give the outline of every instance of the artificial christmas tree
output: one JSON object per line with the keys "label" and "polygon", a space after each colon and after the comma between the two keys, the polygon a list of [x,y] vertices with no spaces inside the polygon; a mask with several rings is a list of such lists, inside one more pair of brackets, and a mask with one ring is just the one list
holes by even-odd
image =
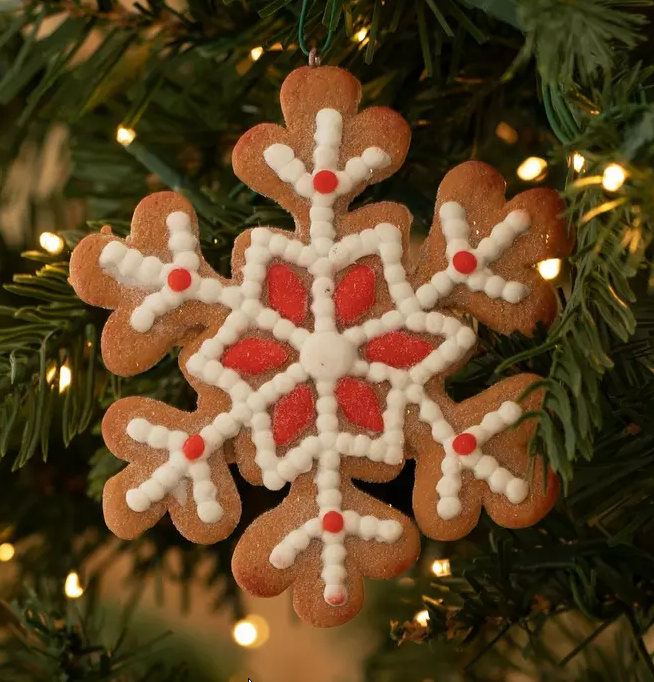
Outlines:
{"label": "artificial christmas tree", "polygon": [[[560,310],[552,328],[531,331],[513,319],[509,336],[498,334],[483,306],[476,312],[480,350],[445,384],[448,397],[457,403],[485,393],[492,385],[526,371],[545,378],[534,388],[544,395],[542,407],[527,415],[535,425],[529,474],[549,461],[564,491],[554,510],[534,528],[508,530],[483,513],[478,527],[463,542],[423,542],[423,556],[411,574],[373,591],[368,638],[381,643],[363,669],[368,679],[503,679],[508,668],[523,667],[534,679],[567,679],[575,675],[603,675],[608,679],[646,679],[654,673],[646,636],[651,620],[650,458],[652,373],[648,273],[653,191],[650,83],[649,54],[637,46],[648,34],[647,3],[596,0],[356,2],[310,2],[148,5],[36,3],[8,9],[2,52],[7,67],[0,89],[4,104],[3,162],[10,171],[3,192],[24,230],[26,248],[43,245],[19,261],[7,246],[3,252],[4,295],[0,420],[4,473],[2,557],[19,569],[10,584],[25,608],[6,620],[28,646],[19,659],[14,644],[6,647],[7,664],[15,679],[144,679],[164,676],[164,651],[150,672],[136,658],[129,673],[101,631],[90,629],[60,605],[65,577],[69,599],[80,594],[76,570],[85,584],[112,582],[104,552],[132,561],[131,580],[166,574],[191,589],[210,563],[208,586],[222,594],[222,611],[242,617],[241,597],[229,567],[234,545],[231,539],[198,551],[162,522],[138,539],[114,547],[100,515],[99,492],[121,467],[102,445],[98,428],[104,412],[121,397],[153,398],[192,413],[196,401],[166,348],[151,348],[163,361],[140,377],[119,379],[109,371],[112,363],[137,366],[139,356],[127,343],[106,368],[100,360],[99,335],[107,317],[76,298],[67,281],[69,254],[84,233],[110,223],[114,235],[125,236],[133,207],[148,193],[169,188],[186,196],[197,215],[202,253],[215,272],[227,278],[234,236],[253,226],[290,227],[288,215],[239,184],[228,163],[238,137],[259,122],[277,120],[276,94],[288,72],[304,63],[313,42],[322,64],[348,67],[363,83],[364,105],[392,106],[410,123],[413,141],[406,163],[392,178],[365,191],[354,208],[388,199],[406,204],[414,215],[414,234],[431,223],[434,188],[449,169],[470,157],[495,164],[509,181],[508,195],[545,180],[566,197],[566,215],[578,241],[559,278]],[[233,539],[285,496],[236,479],[244,513]],[[369,490],[407,513],[415,469],[408,465],[395,480]],[[52,169],[69,169],[64,188],[34,180],[35,148]],[[597,666],[590,649],[596,638],[617,633],[615,657]],[[72,163],[62,163],[61,135],[53,145],[52,123],[66,126]],[[252,619],[241,622],[237,642],[254,642],[261,630]],[[279,270],[279,308],[296,282]],[[155,323],[157,311],[134,320],[143,329]],[[46,663],[36,637],[58,656]],[[558,265],[544,261],[538,267],[548,278]],[[24,596],[29,584],[38,588],[41,600]],[[375,410],[357,416],[374,428]],[[289,678],[293,669],[281,669],[270,679]],[[459,273],[473,266],[460,256]],[[167,570],[177,556],[183,569]],[[363,270],[352,288],[366,284]],[[410,642],[432,640],[432,648]]]}

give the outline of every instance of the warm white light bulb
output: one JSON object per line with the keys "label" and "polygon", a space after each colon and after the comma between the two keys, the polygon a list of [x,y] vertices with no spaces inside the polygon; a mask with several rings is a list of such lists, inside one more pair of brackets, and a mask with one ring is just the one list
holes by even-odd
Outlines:
{"label": "warm white light bulb", "polygon": [[64,589],[65,595],[70,599],[76,599],[82,596],[85,591],[80,582],[79,576],[76,571],[71,571],[66,578]]}
{"label": "warm white light bulb", "polygon": [[64,246],[64,240],[59,236],[50,232],[43,232],[39,238],[39,242],[42,248],[52,254],[55,255],[61,252]]}
{"label": "warm white light bulb", "polygon": [[428,626],[429,618],[429,613],[427,609],[422,610],[415,614],[414,619],[418,624],[424,627]]}
{"label": "warm white light bulb", "polygon": [[517,174],[519,178],[525,181],[537,181],[543,177],[548,165],[545,159],[538,157],[529,157],[520,164],[517,170]]}
{"label": "warm white light bulb", "polygon": [[602,178],[602,184],[605,190],[613,192],[618,190],[625,182],[627,175],[624,168],[617,164],[611,164],[605,168]]}
{"label": "warm white light bulb", "polygon": [[67,365],[63,365],[60,369],[59,380],[59,392],[62,393],[70,386],[72,377],[71,371]]}
{"label": "warm white light bulb", "polygon": [[129,146],[134,140],[136,136],[136,133],[133,129],[122,126],[119,126],[116,132],[116,139],[121,145],[125,146]]}
{"label": "warm white light bulb", "polygon": [[253,61],[257,61],[262,55],[264,51],[263,47],[258,46],[252,49],[250,52],[251,57]]}
{"label": "warm white light bulb", "polygon": [[13,544],[9,543],[0,544],[0,562],[8,562],[14,557],[15,553],[15,549]]}
{"label": "warm white light bulb", "polygon": [[451,574],[450,562],[449,559],[439,559],[434,561],[431,567],[431,570],[434,575],[438,577],[443,577],[450,576]]}
{"label": "warm white light bulb", "polygon": [[235,624],[232,631],[232,635],[235,642],[239,645],[246,648],[257,648],[263,645],[268,640],[269,634],[269,627],[265,619],[257,615],[250,615]]}
{"label": "warm white light bulb", "polygon": [[543,279],[548,280],[555,279],[560,273],[562,264],[560,259],[556,258],[541,261],[538,265],[538,270]]}
{"label": "warm white light bulb", "polygon": [[363,42],[365,39],[368,33],[368,29],[364,27],[365,28],[362,28],[354,34],[354,37],[357,42]]}
{"label": "warm white light bulb", "polygon": [[577,152],[575,152],[572,159],[573,167],[576,172],[580,172],[583,170],[586,161],[585,157]]}

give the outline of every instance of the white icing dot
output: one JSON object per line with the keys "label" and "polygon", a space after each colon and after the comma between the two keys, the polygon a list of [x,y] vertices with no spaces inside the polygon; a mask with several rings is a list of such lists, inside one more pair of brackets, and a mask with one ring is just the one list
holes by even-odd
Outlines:
{"label": "white icing dot", "polygon": [[439,211],[439,215],[442,220],[461,219],[465,219],[465,211],[461,205],[456,202],[446,202],[441,205]]}
{"label": "white icing dot", "polygon": [[151,428],[150,422],[143,418],[136,418],[129,421],[126,430],[129,437],[138,442],[143,443],[147,442],[148,435]]}
{"label": "white icing dot", "polygon": [[187,251],[191,251],[195,250],[197,243],[195,236],[189,232],[173,232],[168,242],[168,247],[173,253]]}
{"label": "white icing dot", "polygon": [[517,403],[510,401],[504,401],[498,410],[498,413],[506,425],[513,425],[519,419],[522,414],[522,408]]}
{"label": "white icing dot", "polygon": [[219,503],[214,500],[206,501],[200,502],[197,506],[197,514],[201,521],[208,524],[215,523],[219,521],[223,515],[223,511]]}
{"label": "white icing dot", "polygon": [[150,430],[148,434],[147,442],[150,447],[157,449],[166,448],[168,443],[168,429],[160,425],[154,425]]}
{"label": "white icing dot", "polygon": [[275,471],[263,471],[263,482],[264,486],[270,490],[279,490],[285,485],[286,481]]}
{"label": "white icing dot", "polygon": [[289,146],[279,143],[275,143],[264,150],[264,159],[270,168],[276,171],[278,171],[291,162],[294,158],[294,152]]}
{"label": "white icing dot", "polygon": [[517,282],[508,282],[505,286],[501,296],[509,303],[516,304],[529,294],[529,288],[526,286]]}
{"label": "white icing dot", "polygon": [[191,226],[190,216],[186,213],[181,211],[177,211],[169,214],[166,219],[166,225],[170,231],[180,231],[189,230]]}
{"label": "white icing dot", "polygon": [[389,165],[391,161],[391,157],[378,147],[369,147],[362,154],[362,159],[366,165],[372,169],[378,169],[383,168]]}
{"label": "white icing dot", "polygon": [[462,508],[460,500],[455,497],[446,497],[440,499],[437,504],[437,512],[440,518],[444,520],[452,520],[460,515]]}
{"label": "white icing dot", "polygon": [[514,504],[520,504],[526,499],[529,493],[529,486],[527,482],[520,478],[514,478],[507,484],[505,493],[510,502]]}
{"label": "white icing dot", "polygon": [[498,467],[491,475],[488,481],[489,486],[492,491],[496,493],[504,493],[507,487],[508,483],[512,480],[513,476],[509,471],[502,467]]}
{"label": "white icing dot", "polygon": [[140,489],[131,489],[126,492],[126,505],[133,511],[139,513],[144,512],[150,508],[151,502],[147,496]]}
{"label": "white icing dot", "polygon": [[498,467],[497,461],[491,456],[487,455],[483,455],[474,467],[473,472],[477,479],[488,481]]}
{"label": "white icing dot", "polygon": [[101,267],[106,267],[109,265],[117,263],[121,260],[127,251],[127,246],[119,241],[111,241],[105,245],[102,250],[99,259],[99,263]]}
{"label": "white icing dot", "polygon": [[157,502],[164,498],[166,494],[166,490],[161,484],[161,483],[151,478],[143,482],[139,487],[142,492],[149,498],[151,502]]}
{"label": "white icing dot", "polygon": [[403,527],[401,523],[395,520],[382,520],[378,524],[377,533],[378,540],[383,542],[390,543],[396,542],[401,536],[403,531]]}

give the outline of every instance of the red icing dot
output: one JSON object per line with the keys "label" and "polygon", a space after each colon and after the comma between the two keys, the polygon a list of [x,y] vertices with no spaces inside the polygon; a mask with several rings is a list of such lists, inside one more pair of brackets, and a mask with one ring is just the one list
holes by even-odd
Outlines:
{"label": "red icing dot", "polygon": [[395,368],[408,368],[421,361],[435,349],[429,342],[403,332],[391,332],[371,340],[364,346],[364,355],[367,360],[373,362],[381,362]]}
{"label": "red icing dot", "polygon": [[270,267],[267,274],[268,296],[268,304],[282,316],[297,325],[301,324],[305,320],[307,313],[307,293],[298,276],[286,265],[277,264]]}
{"label": "red icing dot", "polygon": [[188,460],[196,460],[204,454],[205,444],[204,439],[198,434],[193,434],[185,442],[182,448],[183,453]]}
{"label": "red icing dot", "polygon": [[375,273],[371,268],[361,265],[350,270],[340,282],[336,288],[334,295],[334,299],[337,317],[340,322],[346,324],[351,324],[357,320],[371,308],[375,300]]}
{"label": "red icing dot", "polygon": [[322,194],[328,194],[336,190],[338,186],[338,179],[335,173],[329,170],[320,170],[313,178],[313,186],[316,191]]}
{"label": "red icing dot", "polygon": [[256,338],[246,338],[226,349],[221,359],[223,366],[236,370],[245,374],[256,375],[279,366],[287,360],[288,354],[287,350],[279,344],[273,341]]}
{"label": "red icing dot", "polygon": [[170,289],[176,292],[184,291],[190,287],[192,280],[191,274],[188,270],[181,268],[177,268],[170,271],[167,278],[168,285]]}
{"label": "red icing dot", "polygon": [[310,425],[314,416],[314,401],[312,393],[308,386],[302,385],[297,387],[290,393],[282,397],[276,404],[273,411],[272,423],[273,439],[277,445],[284,445],[290,442]]}
{"label": "red icing dot", "polygon": [[350,377],[343,377],[337,383],[335,394],[338,404],[348,420],[358,426],[377,432],[383,431],[384,425],[382,415],[376,395],[373,389],[366,382]]}
{"label": "red icing dot", "polygon": [[476,270],[478,261],[475,255],[467,251],[460,251],[455,253],[452,259],[452,264],[457,271],[463,274],[470,274]]}
{"label": "red icing dot", "polygon": [[324,530],[331,533],[337,533],[341,532],[344,526],[344,520],[342,515],[336,511],[329,511],[323,516],[322,525]]}
{"label": "red icing dot", "polygon": [[328,603],[333,606],[340,606],[346,601],[346,597],[344,592],[338,592],[338,593],[331,595],[327,600]]}
{"label": "red icing dot", "polygon": [[459,435],[453,440],[452,447],[456,454],[464,456],[470,455],[477,447],[477,438],[472,434],[468,433],[464,433]]}

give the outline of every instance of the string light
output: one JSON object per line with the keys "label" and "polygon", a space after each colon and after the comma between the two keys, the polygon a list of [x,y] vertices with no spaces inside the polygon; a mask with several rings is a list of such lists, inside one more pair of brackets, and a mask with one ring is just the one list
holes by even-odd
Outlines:
{"label": "string light", "polygon": [[544,178],[548,163],[545,159],[538,157],[529,157],[520,164],[517,170],[517,174],[519,178],[525,181],[537,181]]}
{"label": "string light", "polygon": [[605,190],[613,192],[618,190],[625,182],[627,175],[624,168],[617,164],[611,164],[605,168],[602,178],[602,184]]}
{"label": "string light", "polygon": [[555,279],[559,274],[561,270],[561,260],[557,258],[553,258],[542,261],[538,263],[538,270],[543,279],[548,280]]}
{"label": "string light", "polygon": [[414,619],[418,624],[424,627],[427,627],[429,620],[429,613],[427,609],[422,610],[415,614]]}
{"label": "string light", "polygon": [[253,61],[257,61],[262,55],[264,51],[263,49],[264,48],[259,46],[254,48],[250,51],[250,55]]}
{"label": "string light", "polygon": [[586,161],[585,157],[577,152],[575,152],[572,158],[573,167],[576,172],[581,172],[585,165]]}
{"label": "string light", "polygon": [[136,133],[133,129],[122,126],[119,126],[116,132],[116,139],[121,145],[125,146],[129,146],[134,140],[136,136]]}
{"label": "string light", "polygon": [[502,121],[497,126],[495,132],[497,137],[503,141],[508,144],[515,144],[518,140],[518,134],[516,130],[512,126],[507,123]]}
{"label": "string light", "polygon": [[39,242],[42,248],[53,255],[58,254],[63,250],[64,242],[60,236],[50,232],[43,232],[39,238]]}
{"label": "string light", "polygon": [[438,577],[445,577],[451,575],[451,570],[450,563],[449,559],[437,559],[432,563],[431,570],[434,575]]}
{"label": "string light", "polygon": [[65,595],[70,599],[76,599],[82,596],[84,592],[84,589],[81,584],[78,573],[72,570],[68,575],[65,582],[64,589]]}
{"label": "string light", "polygon": [[360,43],[364,41],[368,33],[368,29],[364,27],[357,31],[354,35],[355,40]]}
{"label": "string light", "polygon": [[63,365],[60,369],[59,380],[59,393],[63,392],[70,386],[72,377],[71,370],[67,365]]}
{"label": "string light", "polygon": [[8,562],[14,557],[15,553],[15,549],[13,544],[9,543],[2,543],[0,546],[0,562]]}
{"label": "string light", "polygon": [[267,621],[259,615],[250,615],[235,624],[232,631],[232,635],[235,642],[240,646],[247,648],[257,648],[265,644],[269,637],[269,627]]}

